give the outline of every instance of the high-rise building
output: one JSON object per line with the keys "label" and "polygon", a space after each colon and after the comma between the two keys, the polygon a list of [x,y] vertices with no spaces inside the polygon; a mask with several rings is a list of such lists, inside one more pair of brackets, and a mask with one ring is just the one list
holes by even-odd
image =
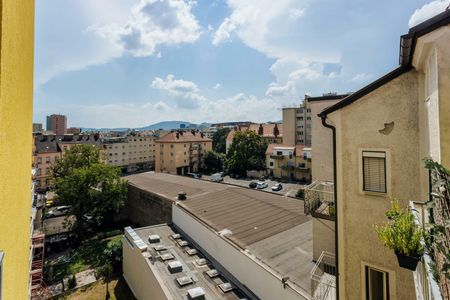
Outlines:
{"label": "high-rise building", "polygon": [[32,145],[29,132],[32,127],[32,122],[34,38],[34,1],[1,1],[0,12],[1,25],[0,32],[0,92],[1,96],[0,105],[0,134],[1,138],[0,147],[0,199],[2,207],[0,214],[0,295],[1,300],[30,299],[30,282],[29,278],[32,254],[31,241],[31,236],[33,225],[31,163],[31,157]]}
{"label": "high-rise building", "polygon": [[46,123],[46,130],[49,131],[53,131],[54,134],[59,135],[63,135],[66,133],[67,125],[67,119],[65,115],[53,114],[49,116],[47,116]]}

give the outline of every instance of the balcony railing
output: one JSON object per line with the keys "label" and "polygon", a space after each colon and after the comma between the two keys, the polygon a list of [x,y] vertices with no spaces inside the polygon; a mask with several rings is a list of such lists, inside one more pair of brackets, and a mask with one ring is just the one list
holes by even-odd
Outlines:
{"label": "balcony railing", "polygon": [[335,208],[334,185],[332,182],[324,181],[315,181],[309,185],[305,187],[305,199],[304,203],[305,209],[304,209],[306,214],[311,214],[319,217],[324,216],[334,218],[335,212]]}
{"label": "balcony railing", "polygon": [[336,299],[336,268],[335,255],[326,251],[322,251],[322,252],[311,272],[311,290],[312,300],[321,300]]}
{"label": "balcony railing", "polygon": [[270,158],[273,159],[282,159],[285,157],[282,155],[270,155]]}
{"label": "balcony railing", "polygon": [[[424,240],[421,241],[425,248],[425,253],[422,258],[413,274],[414,281],[416,292],[416,300],[441,300],[443,299],[441,295],[439,286],[438,282],[434,278],[433,273],[430,265],[432,265],[432,260],[428,253],[429,253]],[[414,215],[417,224],[421,226],[428,221],[426,221],[425,209],[422,204],[418,203],[410,202],[409,207],[411,211]]]}

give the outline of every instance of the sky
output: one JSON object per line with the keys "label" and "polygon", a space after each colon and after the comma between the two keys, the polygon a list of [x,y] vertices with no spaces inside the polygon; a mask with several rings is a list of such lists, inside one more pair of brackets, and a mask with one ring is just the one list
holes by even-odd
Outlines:
{"label": "sky", "polygon": [[60,113],[68,116],[68,126],[83,127],[139,127],[163,121],[178,120],[196,123],[207,122],[242,121],[264,122],[281,120],[281,107],[285,105],[299,105],[305,94],[316,96],[331,92],[343,93],[355,91],[398,66],[399,38],[411,27],[444,10],[450,1],[390,0],[367,1],[358,0],[198,0],[36,0],[35,26],[34,121],[44,123],[46,114]]}

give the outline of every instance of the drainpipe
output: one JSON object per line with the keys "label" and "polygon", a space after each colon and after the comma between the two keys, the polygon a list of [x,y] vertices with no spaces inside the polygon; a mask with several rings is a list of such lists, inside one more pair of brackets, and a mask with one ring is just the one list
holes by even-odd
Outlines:
{"label": "drainpipe", "polygon": [[339,259],[338,236],[338,210],[337,187],[337,169],[336,164],[337,166],[336,159],[336,128],[332,125],[326,123],[327,115],[320,115],[322,123],[323,126],[332,130],[332,136],[333,158],[333,170],[334,190],[335,212],[335,249],[336,271],[336,299],[339,300]]}

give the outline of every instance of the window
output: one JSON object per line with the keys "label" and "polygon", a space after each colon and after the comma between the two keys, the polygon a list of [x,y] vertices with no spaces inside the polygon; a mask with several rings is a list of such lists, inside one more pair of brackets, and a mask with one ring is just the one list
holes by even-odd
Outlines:
{"label": "window", "polygon": [[37,158],[37,162],[39,165],[42,161],[42,158],[40,157]]}
{"label": "window", "polygon": [[50,163],[51,159],[48,155],[46,158],[46,163]]}
{"label": "window", "polygon": [[369,266],[365,266],[365,282],[366,300],[389,300],[389,273],[375,269]]}
{"label": "window", "polygon": [[272,168],[274,164],[272,160],[269,164]]}
{"label": "window", "polygon": [[275,154],[279,156],[283,155],[282,151],[277,151],[276,153],[278,154]]}
{"label": "window", "polygon": [[362,151],[363,161],[362,166],[363,168],[363,191],[386,193],[386,153],[381,151]]}

